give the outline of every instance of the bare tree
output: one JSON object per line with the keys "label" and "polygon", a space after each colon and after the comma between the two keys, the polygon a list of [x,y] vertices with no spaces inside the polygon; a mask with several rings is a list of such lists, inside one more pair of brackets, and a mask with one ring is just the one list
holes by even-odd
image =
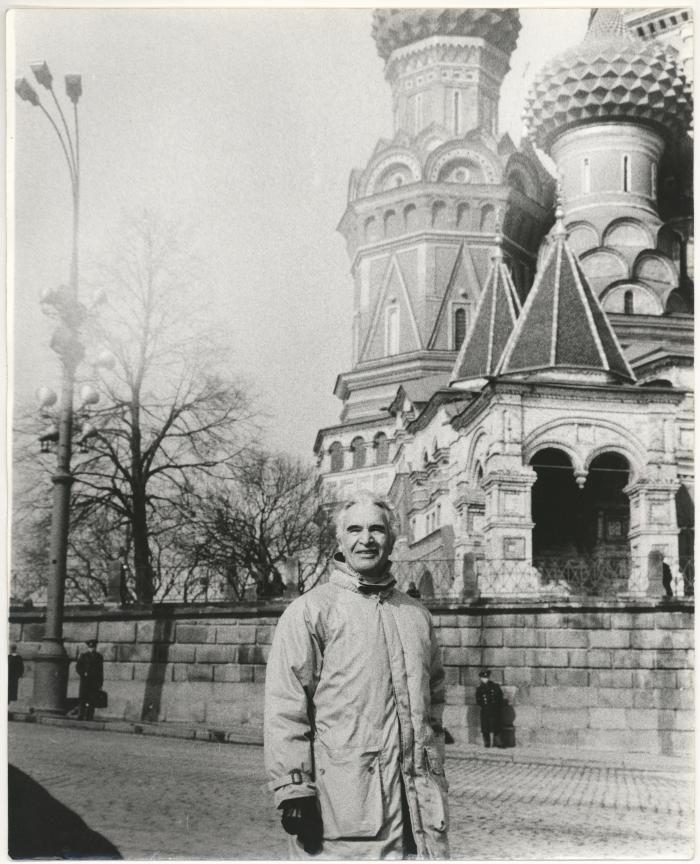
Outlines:
{"label": "bare tree", "polygon": [[[221,336],[203,321],[205,289],[199,282],[199,266],[182,231],[148,214],[128,221],[110,261],[101,267],[93,283],[105,302],[97,315],[89,316],[86,326],[87,356],[102,357],[86,380],[95,385],[103,398],[82,433],[89,452],[75,457],[72,514],[75,540],[80,529],[84,544],[91,530],[95,541],[101,525],[111,539],[101,554],[108,557],[115,546],[126,549],[127,575],[138,603],[167,595],[179,579],[173,554],[172,535],[185,526],[194,483],[204,477],[214,478],[237,464],[251,437],[253,413],[249,390],[225,371],[230,368]],[[82,586],[91,597],[100,578],[93,563],[101,552],[94,542],[78,551],[74,573],[82,575]],[[107,353],[113,359],[111,368],[105,367]]]}
{"label": "bare tree", "polygon": [[294,588],[302,592],[314,586],[323,573],[334,548],[333,535],[327,513],[318,496],[315,472],[311,468],[284,454],[273,454],[259,449],[251,454],[233,471],[229,480],[210,485],[200,496],[196,514],[192,520],[190,533],[184,540],[196,553],[200,565],[211,577],[218,576],[238,599],[242,599],[248,586],[254,584],[259,596],[277,595],[284,589],[283,570],[289,578],[292,561],[296,572]]}

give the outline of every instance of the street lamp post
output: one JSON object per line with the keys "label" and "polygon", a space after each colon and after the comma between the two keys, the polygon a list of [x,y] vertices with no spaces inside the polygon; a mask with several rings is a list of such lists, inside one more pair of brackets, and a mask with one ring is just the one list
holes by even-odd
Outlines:
{"label": "street lamp post", "polygon": [[39,713],[60,714],[65,712],[69,660],[63,644],[63,612],[70,513],[72,427],[73,421],[73,396],[76,368],[83,356],[84,349],[79,337],[86,310],[78,298],[78,255],[80,196],[80,159],[77,103],[82,93],[81,76],[65,75],[66,93],[73,106],[73,134],[53,88],[53,79],[47,63],[30,63],[37,82],[49,91],[58,112],[61,128],[41,102],[37,93],[26,78],[17,79],[15,87],[18,96],[42,111],[58,136],[69,170],[73,205],[72,244],[69,283],[45,292],[42,297],[42,307],[57,318],[58,324],[52,336],[51,347],[58,355],[61,366],[60,405],[57,418],[58,431],[56,468],[52,477],[53,493],[50,551],[51,566],[48,580],[44,637],[39,651],[35,658],[33,701],[34,710]]}

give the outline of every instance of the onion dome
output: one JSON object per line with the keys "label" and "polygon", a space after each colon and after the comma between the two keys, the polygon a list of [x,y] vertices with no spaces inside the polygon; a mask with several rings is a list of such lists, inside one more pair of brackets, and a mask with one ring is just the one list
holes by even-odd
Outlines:
{"label": "onion dome", "polygon": [[394,50],[433,36],[461,36],[482,38],[509,55],[514,51],[521,25],[518,9],[434,8],[384,8],[374,10],[372,32],[380,57],[386,61]]}
{"label": "onion dome", "polygon": [[501,234],[496,235],[496,251],[493,257],[493,263],[484,289],[481,295],[471,328],[462,345],[451,376],[451,383],[459,382],[462,386],[481,384],[485,378],[493,376],[509,337],[514,328],[521,308],[519,298],[508,269],[503,260]]}
{"label": "onion dome", "polygon": [[560,203],[556,211],[556,221],[552,234],[553,241],[531,289],[499,363],[497,375],[512,374],[560,378],[562,374],[582,374],[588,382],[595,374],[603,380],[630,383],[634,381],[634,376],[610,323],[567,240],[567,234],[563,222],[563,210]]}
{"label": "onion dome", "polygon": [[643,122],[656,127],[668,137],[683,135],[690,127],[692,116],[692,95],[681,65],[658,44],[643,41],[626,29],[620,9],[605,8],[597,10],[590,22],[586,36],[581,44],[560,54],[546,64],[537,76],[527,97],[524,117],[530,136],[540,148],[547,149],[554,139],[568,128],[590,120]]}

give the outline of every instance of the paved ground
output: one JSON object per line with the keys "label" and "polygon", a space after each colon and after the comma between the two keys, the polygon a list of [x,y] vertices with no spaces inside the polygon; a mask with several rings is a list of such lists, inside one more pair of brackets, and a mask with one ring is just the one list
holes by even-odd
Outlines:
{"label": "paved ground", "polygon": [[[21,769],[116,847],[125,858],[283,858],[286,840],[263,786],[261,747],[213,743],[18,723],[8,725],[10,763]],[[676,859],[693,857],[692,775],[686,773],[638,770],[600,766],[530,764],[490,758],[448,759],[452,817],[451,840],[454,859],[534,859],[577,858]]]}

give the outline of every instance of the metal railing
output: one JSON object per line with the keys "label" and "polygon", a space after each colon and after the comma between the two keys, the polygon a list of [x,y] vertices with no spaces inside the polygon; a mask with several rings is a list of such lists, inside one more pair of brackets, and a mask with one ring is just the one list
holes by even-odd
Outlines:
{"label": "metal railing", "polygon": [[[467,565],[453,559],[425,559],[410,561],[394,561],[392,569],[399,587],[405,591],[414,590],[423,599],[441,598],[517,596],[549,598],[584,597],[611,597],[634,593],[647,578],[649,565],[646,560],[635,562],[627,556],[590,557],[547,557],[535,558],[533,563],[525,561],[476,559]],[[694,561],[688,560],[672,569],[671,590],[674,597],[691,597],[694,593]],[[664,593],[659,576],[657,578],[659,597]]]}

